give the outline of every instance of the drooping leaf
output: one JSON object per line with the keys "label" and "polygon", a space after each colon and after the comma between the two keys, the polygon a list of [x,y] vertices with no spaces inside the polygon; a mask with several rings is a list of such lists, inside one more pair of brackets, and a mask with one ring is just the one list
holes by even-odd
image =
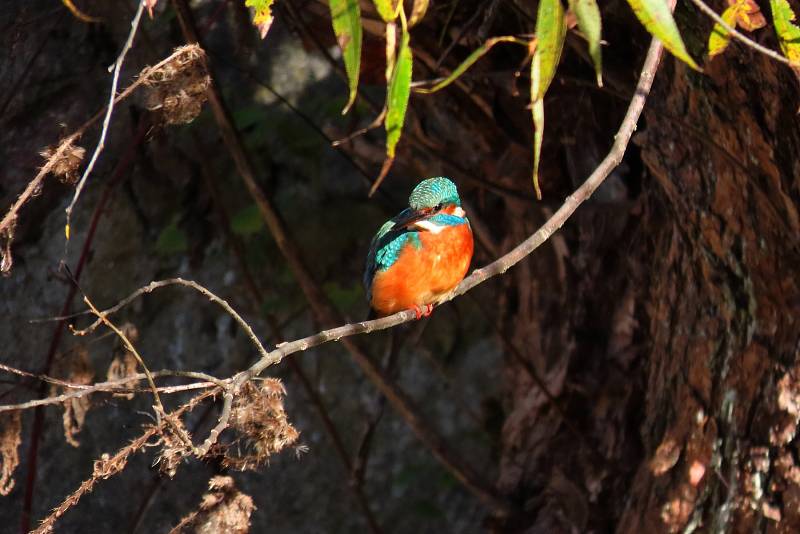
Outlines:
{"label": "drooping leaf", "polygon": [[342,52],[348,78],[349,92],[349,98],[345,107],[342,112],[343,115],[348,111],[354,102],[357,94],[358,82],[361,62],[362,34],[361,15],[358,0],[329,0],[329,3],[333,25],[333,29]]}
{"label": "drooping leaf", "polygon": [[589,53],[595,69],[598,86],[602,87],[602,69],[601,46],[601,15],[596,0],[569,0],[569,6],[576,16],[579,28],[587,40],[589,49]]}
{"label": "drooping leaf", "polygon": [[791,62],[800,67],[800,28],[793,22],[797,19],[787,0],[770,0],[770,4],[773,18],[773,22],[781,50],[786,58]]}
{"label": "drooping leaf", "polygon": [[628,0],[635,14],[640,21],[651,34],[662,42],[667,50],[696,70],[701,70],[694,60],[689,56],[674,20],[667,0]]}
{"label": "drooping leaf", "polygon": [[[716,23],[709,37],[708,46],[708,53],[709,57],[713,57],[722,53],[730,43],[731,37],[730,33],[718,23]],[[729,25],[734,28],[736,27],[737,13],[737,8],[734,6],[730,6],[721,15],[722,19]]]}
{"label": "drooping leaf", "polygon": [[373,0],[376,9],[383,20],[387,23],[395,21],[399,14],[401,2],[398,0]]}
{"label": "drooping leaf", "polygon": [[533,61],[538,61],[538,82],[532,85],[532,100],[535,101],[543,98],[554,76],[562,52],[566,31],[566,26],[564,10],[560,0],[540,0],[536,23],[536,33],[537,43]]}
{"label": "drooping leaf", "polygon": [[566,31],[566,23],[564,10],[560,0],[541,0],[538,8],[536,24],[536,34],[537,42],[531,63],[531,106],[534,125],[534,146],[533,183],[537,199],[541,199],[541,191],[539,186],[538,173],[544,126],[544,105],[543,98],[553,79],[558,65],[563,47]]}
{"label": "drooping leaf", "polygon": [[387,135],[387,156],[393,158],[395,154],[395,149],[400,137],[406,114],[410,92],[413,59],[411,49],[409,45],[409,35],[407,29],[402,33],[399,51],[387,93],[387,111],[385,124]]}
{"label": "drooping leaf", "polygon": [[511,36],[501,36],[488,39],[483,45],[474,51],[448,76],[443,80],[428,88],[415,88],[413,91],[424,94],[428,94],[436,92],[446,87],[459,77],[489,51],[493,47],[498,43],[509,42],[519,44],[524,46],[528,46],[527,42]]}
{"label": "drooping leaf", "polygon": [[412,27],[423,18],[427,11],[429,4],[429,0],[414,0],[411,15],[408,23],[409,27]]}
{"label": "drooping leaf", "polygon": [[260,36],[263,40],[265,38],[271,26],[274,19],[271,10],[274,0],[245,0],[245,6],[254,8],[254,15],[253,24],[258,28]]}
{"label": "drooping leaf", "polygon": [[[544,100],[540,98],[535,100],[532,99],[531,107],[534,126],[534,150],[533,173],[533,184],[537,199],[541,200],[542,197],[538,177],[538,172],[543,138],[544,122]],[[531,76],[532,82],[531,95],[535,95],[534,86],[540,84],[541,72],[541,60],[540,56],[534,55],[531,65]]]}
{"label": "drooping leaf", "polygon": [[409,99],[412,74],[413,57],[409,43],[410,38],[404,13],[401,6],[400,13],[402,25],[402,32],[399,50],[397,54],[387,92],[385,126],[387,135],[386,146],[386,157],[379,175],[369,191],[370,196],[376,191],[388,173],[393,163],[397,144],[401,136]]}

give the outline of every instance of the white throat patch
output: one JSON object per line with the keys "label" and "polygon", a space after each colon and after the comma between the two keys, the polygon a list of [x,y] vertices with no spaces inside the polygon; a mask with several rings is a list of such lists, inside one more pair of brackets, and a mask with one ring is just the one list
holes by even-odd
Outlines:
{"label": "white throat patch", "polygon": [[429,220],[422,220],[415,223],[415,226],[433,233],[437,234],[441,232],[446,227],[442,225],[438,225],[434,223]]}

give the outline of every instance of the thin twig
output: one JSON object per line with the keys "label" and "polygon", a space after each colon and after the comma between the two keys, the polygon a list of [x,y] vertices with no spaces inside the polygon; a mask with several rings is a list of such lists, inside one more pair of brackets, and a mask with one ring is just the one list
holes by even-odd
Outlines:
{"label": "thin twig", "polygon": [[126,56],[133,44],[145,6],[146,0],[140,0],[137,10],[131,23],[131,28],[126,41],[122,49],[113,66],[113,72],[111,89],[109,97],[109,101],[102,127],[101,134],[92,156],[81,178],[76,187],[72,201],[66,209],[66,218],[67,240],[69,240],[70,219],[72,211],[97,160],[104,147],[107,133],[113,112],[116,99],[116,95],[120,72]]}
{"label": "thin twig", "polygon": [[[241,327],[246,333],[262,357],[266,356],[267,352],[250,325],[231,307],[229,303],[198,283],[191,280],[186,280],[178,277],[152,282],[145,286],[138,289],[123,299],[115,305],[101,312],[104,315],[112,315],[127,305],[140,296],[160,288],[172,285],[182,285],[193,289],[199,292],[215,303],[222,307]],[[101,324],[101,320],[98,319],[86,328],[78,330],[72,330],[74,334],[82,336],[92,332]]]}
{"label": "thin twig", "polygon": [[[42,521],[32,534],[44,534],[52,532],[55,522],[72,507],[77,504],[83,495],[92,490],[98,481],[107,479],[117,474],[123,470],[130,456],[135,453],[144,449],[150,439],[164,430],[165,423],[164,421],[147,429],[143,434],[121,449],[111,457],[105,457],[96,462],[91,477],[86,480]],[[193,398],[173,412],[166,419],[173,420],[192,410],[203,400],[218,393],[220,389],[216,388],[205,392]]]}
{"label": "thin twig", "polygon": [[793,63],[783,56],[776,52],[757,43],[741,33],[729,24],[718,14],[711,8],[701,0],[691,0],[699,9],[711,18],[733,37],[745,45],[779,62],[794,68],[800,67],[800,65]]}
{"label": "thin twig", "polygon": [[136,359],[143,370],[151,389],[156,405],[156,418],[159,423],[162,415],[166,413],[152,375],[143,359],[127,336],[115,325],[107,318],[105,314],[99,311],[85,294],[83,300],[95,315],[120,338],[126,348]]}
{"label": "thin twig", "polygon": [[[140,388],[124,387],[124,384],[145,379],[146,375],[142,373],[121,379],[90,385],[84,385],[82,389],[78,389],[61,395],[32,400],[27,402],[16,404],[0,405],[0,412],[26,410],[41,406],[60,404],[68,400],[82,397],[97,393],[130,393],[151,392],[150,388]],[[212,381],[205,381],[176,386],[161,386],[156,389],[161,393],[169,394],[213,387],[221,387]],[[159,373],[152,373],[155,378]],[[79,385],[71,385],[72,388]]]}
{"label": "thin twig", "polygon": [[[129,382],[142,380],[146,378],[145,373],[131,375],[120,379],[93,384],[80,384],[69,382],[42,374],[37,374],[19,369],[0,363],[0,370],[28,378],[32,378],[63,387],[69,389],[99,391],[104,391],[103,388],[112,387]],[[178,377],[200,379],[221,387],[225,388],[227,383],[203,372],[185,371],[164,370],[152,373],[153,378],[166,377]],[[158,391],[168,391],[171,387],[160,387]],[[0,411],[4,411],[2,406],[0,406]],[[119,392],[119,390],[114,390],[114,392]]]}
{"label": "thin twig", "polygon": [[[43,181],[57,163],[61,161],[65,153],[72,148],[73,143],[79,139],[86,131],[102,118],[107,111],[105,106],[72,133],[61,140],[57,148],[18,197],[0,221],[0,239],[11,240],[19,211],[23,206],[41,190]],[[140,73],[137,79],[128,86],[125,90],[115,97],[113,101],[114,105],[127,98],[138,88],[149,81],[152,73],[159,71],[162,67],[187,51],[187,47],[179,47],[169,56],[152,67],[145,67]]]}

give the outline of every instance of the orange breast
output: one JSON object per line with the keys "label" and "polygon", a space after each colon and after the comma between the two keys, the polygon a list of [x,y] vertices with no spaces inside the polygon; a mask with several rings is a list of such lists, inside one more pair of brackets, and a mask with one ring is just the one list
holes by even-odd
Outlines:
{"label": "orange breast", "polygon": [[467,224],[446,228],[437,234],[430,232],[419,232],[422,247],[418,248],[409,243],[403,250],[395,263],[387,270],[377,272],[373,280],[371,306],[381,315],[387,315],[418,306],[438,303],[452,291],[465,276],[469,267],[473,252],[473,239],[471,230]]}

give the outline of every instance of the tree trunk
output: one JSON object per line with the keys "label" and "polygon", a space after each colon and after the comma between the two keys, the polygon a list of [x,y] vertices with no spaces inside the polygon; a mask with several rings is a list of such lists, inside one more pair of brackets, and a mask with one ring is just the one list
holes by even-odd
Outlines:
{"label": "tree trunk", "polygon": [[[704,76],[669,58],[664,61],[635,140],[644,167],[640,195],[628,177],[629,204],[617,203],[612,212],[596,201],[570,224],[547,258],[533,261],[507,284],[518,309],[508,321],[510,336],[558,398],[554,406],[514,360],[509,365],[511,411],[504,426],[501,487],[520,498],[531,515],[520,526],[531,532],[617,531],[622,533],[667,532],[797,532],[800,527],[800,465],[795,434],[800,414],[800,281],[800,218],[800,139],[797,81],[791,70],[735,45],[725,57],[709,62]],[[627,163],[635,167],[635,147]]]}

